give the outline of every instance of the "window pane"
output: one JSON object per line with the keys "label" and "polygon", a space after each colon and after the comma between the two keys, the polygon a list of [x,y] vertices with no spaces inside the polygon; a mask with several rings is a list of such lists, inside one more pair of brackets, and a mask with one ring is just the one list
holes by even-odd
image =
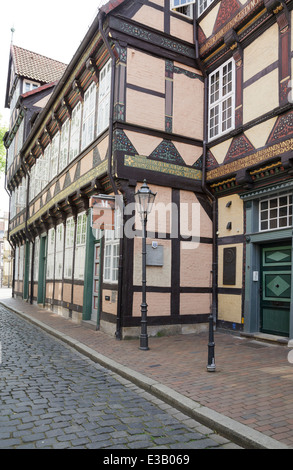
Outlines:
{"label": "window pane", "polygon": [[288,214],[288,208],[286,205],[285,207],[281,207],[279,210],[279,216],[282,217],[287,216]]}
{"label": "window pane", "polygon": [[283,218],[280,218],[279,222],[279,226],[281,227],[285,227],[288,226],[288,221],[287,217]]}
{"label": "window pane", "polygon": [[279,205],[282,206],[283,206],[288,204],[288,200],[287,196],[285,197],[281,197],[279,200]]}

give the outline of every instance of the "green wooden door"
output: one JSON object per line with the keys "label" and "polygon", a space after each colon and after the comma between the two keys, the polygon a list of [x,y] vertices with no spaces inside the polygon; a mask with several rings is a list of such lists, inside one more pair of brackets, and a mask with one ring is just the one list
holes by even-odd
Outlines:
{"label": "green wooden door", "polygon": [[262,259],[261,274],[262,278],[261,301],[261,332],[284,336],[289,336],[289,322],[290,312],[291,290],[291,277],[292,255],[292,249],[290,245],[284,246],[267,246],[262,248]]}

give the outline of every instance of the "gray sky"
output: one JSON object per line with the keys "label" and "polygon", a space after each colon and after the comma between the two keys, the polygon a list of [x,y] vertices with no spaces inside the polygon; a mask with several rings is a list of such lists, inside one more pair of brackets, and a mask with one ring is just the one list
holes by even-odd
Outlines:
{"label": "gray sky", "polygon": [[[50,2],[29,4],[21,0],[3,0],[1,7],[0,50],[0,113],[4,122],[8,125],[9,111],[4,109],[9,56],[11,40],[11,28],[14,28],[13,43],[18,46],[68,64],[79,46],[93,21],[99,9],[108,0],[82,0],[82,8],[71,0],[50,0]],[[8,203],[7,194],[3,188],[3,177],[0,181],[0,210],[8,210]]]}

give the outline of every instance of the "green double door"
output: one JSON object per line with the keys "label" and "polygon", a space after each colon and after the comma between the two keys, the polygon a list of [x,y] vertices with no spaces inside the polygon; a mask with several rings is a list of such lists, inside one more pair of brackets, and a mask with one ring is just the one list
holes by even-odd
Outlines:
{"label": "green double door", "polygon": [[292,252],[292,247],[288,245],[280,246],[266,246],[262,247],[261,258],[261,276],[260,323],[261,332],[283,336],[289,336],[290,313],[291,291]]}

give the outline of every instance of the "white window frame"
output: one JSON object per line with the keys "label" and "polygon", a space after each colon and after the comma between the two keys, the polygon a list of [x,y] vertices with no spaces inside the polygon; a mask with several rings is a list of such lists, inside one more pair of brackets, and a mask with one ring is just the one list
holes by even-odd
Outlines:
{"label": "white window frame", "polygon": [[9,169],[13,162],[15,157],[15,139],[14,137],[8,149],[7,162],[7,170]]}
{"label": "white window frame", "polygon": [[97,135],[99,135],[109,127],[110,106],[111,86],[111,77],[112,73],[111,64],[111,60],[109,60],[101,70],[99,76],[100,79],[99,84],[98,107]]}
{"label": "white window frame", "polygon": [[72,279],[73,271],[73,252],[74,242],[75,224],[74,219],[75,218],[71,217],[67,219],[66,224],[65,246],[65,251],[64,272],[64,278],[67,279]]}
{"label": "white window frame", "polygon": [[33,281],[36,282],[38,281],[39,271],[39,263],[40,245],[40,237],[38,236],[35,240],[34,258],[33,262],[34,262]]}
{"label": "white window frame", "polygon": [[58,131],[52,140],[50,158],[50,181],[57,175],[58,171],[59,152],[60,142],[60,132]]}
{"label": "white window frame", "polygon": [[54,280],[54,265],[55,245],[55,229],[53,228],[48,231],[48,235],[47,256],[47,267],[46,278],[49,280]]}
{"label": "white window frame", "polygon": [[16,188],[15,193],[15,201],[16,213],[18,208],[19,210],[18,212],[22,211],[26,206],[26,190],[27,192],[26,183],[26,177],[24,177],[18,187]]}
{"label": "white window frame", "polygon": [[35,193],[35,181],[36,165],[35,165],[31,168],[30,173],[30,178],[29,183],[30,181],[29,188],[29,202],[30,202],[34,199]]}
{"label": "white window frame", "polygon": [[95,121],[96,101],[96,97],[97,93],[96,84],[93,82],[90,86],[85,93],[84,99],[83,112],[82,135],[82,141],[81,148],[82,150],[88,146],[94,139],[95,135]]}
{"label": "white window frame", "polygon": [[198,2],[198,17],[200,17],[209,7],[214,1],[215,0],[197,0]]}
{"label": "white window frame", "polygon": [[59,172],[61,172],[68,165],[69,147],[70,124],[70,123],[69,119],[67,119],[64,123],[61,130],[60,142],[60,146],[59,167]]}
{"label": "white window frame", "polygon": [[17,133],[17,153],[18,155],[23,145],[24,131],[24,118],[23,118],[20,125],[18,130]]}
{"label": "white window frame", "polygon": [[[235,128],[235,104],[236,82],[235,62],[233,58],[227,61],[216,70],[210,74],[209,79],[209,120],[208,124],[209,142],[227,133]],[[225,80],[226,75],[231,75],[231,79],[227,84],[232,86],[226,91],[227,86]],[[228,118],[225,112],[225,106],[230,103],[229,109],[231,113]],[[231,64],[231,69],[229,72],[228,70]]]}
{"label": "white window frame", "polygon": [[170,0],[170,9],[175,12],[183,15],[189,17],[187,18],[193,18],[193,10],[192,6],[195,2],[195,0]]}
{"label": "white window frame", "polygon": [[14,273],[15,280],[18,280],[19,278],[19,246],[16,246],[15,251],[15,275]]}
{"label": "white window frame", "polygon": [[118,283],[118,278],[119,258],[120,254],[119,250],[120,246],[121,214],[117,208],[115,211],[115,230],[105,230],[104,234],[105,236],[104,262],[104,270],[103,275],[104,281],[110,284],[114,284]]}
{"label": "white window frame", "polygon": [[18,276],[19,281],[23,281],[24,269],[24,245],[21,245],[19,249],[19,278]]}
{"label": "white window frame", "polygon": [[76,156],[80,153],[81,122],[81,118],[82,106],[80,102],[75,106],[75,107],[72,112],[71,125],[70,140],[69,161],[73,161]]}
{"label": "white window frame", "polygon": [[79,280],[84,280],[85,261],[86,247],[87,222],[87,216],[85,212],[79,214],[77,218],[76,235],[75,259],[74,274],[74,279]]}
{"label": "white window frame", "polygon": [[[276,195],[269,198],[260,200],[259,203],[259,232],[266,232],[274,230],[283,229],[292,227],[292,216],[293,200],[292,194],[289,193],[281,195]],[[282,221],[286,221],[287,218],[287,225],[282,225],[279,223]],[[263,228],[263,223],[267,223],[267,228]],[[284,205],[282,199],[286,198],[287,201]],[[267,209],[261,207],[267,203]],[[276,206],[272,201],[277,201]],[[286,215],[283,214],[286,207]],[[283,209],[283,213],[281,212]]]}
{"label": "white window frame", "polygon": [[63,224],[59,224],[56,228],[56,244],[55,271],[55,280],[62,280],[63,270],[63,260],[64,238],[64,226]]}
{"label": "white window frame", "polygon": [[23,86],[23,94],[27,93],[33,90],[38,88],[40,86],[39,83],[35,82],[32,82],[25,80]]}

